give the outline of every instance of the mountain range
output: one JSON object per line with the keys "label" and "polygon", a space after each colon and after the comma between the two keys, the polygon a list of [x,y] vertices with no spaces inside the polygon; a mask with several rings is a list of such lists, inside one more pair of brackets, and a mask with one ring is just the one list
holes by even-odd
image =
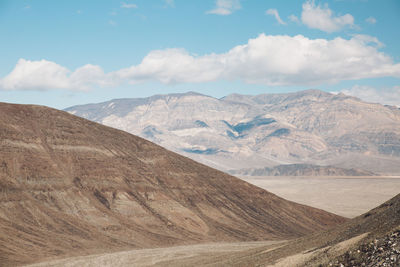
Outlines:
{"label": "mountain range", "polygon": [[223,171],[235,174],[250,175],[400,175],[400,110],[396,107],[364,102],[357,98],[341,94],[334,94],[316,90],[307,90],[302,92],[279,94],[265,94],[253,96],[233,94],[219,99],[192,92],[181,94],[158,95],[147,98],[133,99],[117,99],[101,103],[75,106],[66,109],[69,113],[135,134],[171,150]]}
{"label": "mountain range", "polygon": [[239,179],[191,160],[134,135],[81,118],[62,111],[39,106],[0,103],[0,266],[16,266],[50,259],[142,248],[149,248],[210,242],[226,242],[287,239],[301,236],[342,223],[345,218],[314,208],[288,201]]}

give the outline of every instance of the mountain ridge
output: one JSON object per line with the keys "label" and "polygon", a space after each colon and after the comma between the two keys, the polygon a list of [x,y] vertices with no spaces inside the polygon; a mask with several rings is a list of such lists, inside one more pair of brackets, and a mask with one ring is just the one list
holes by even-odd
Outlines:
{"label": "mountain ridge", "polygon": [[[308,164],[345,169],[357,169],[382,175],[395,175],[400,173],[400,113],[398,109],[377,104],[363,102],[360,99],[342,94],[334,94],[314,89],[284,94],[263,94],[254,96],[233,94],[218,99],[209,96],[193,93],[163,96],[154,100],[150,98],[125,100],[125,105],[119,105],[116,100],[92,105],[90,111],[86,105],[67,108],[67,112],[133,133],[212,167],[225,171],[229,170],[271,168],[279,165]],[[119,108],[123,109],[123,113],[112,111]]]}
{"label": "mountain ridge", "polygon": [[227,172],[233,175],[266,176],[375,176],[375,173],[354,169],[348,169],[338,168],[326,166],[322,166],[307,164],[292,164],[288,165],[279,165],[272,168],[248,169],[231,170]]}

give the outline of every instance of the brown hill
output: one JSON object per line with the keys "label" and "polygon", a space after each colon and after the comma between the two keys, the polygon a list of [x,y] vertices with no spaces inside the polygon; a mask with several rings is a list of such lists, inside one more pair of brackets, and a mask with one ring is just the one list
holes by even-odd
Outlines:
{"label": "brown hill", "polygon": [[301,236],[345,221],[345,219],[321,210],[293,203],[238,179],[166,150],[139,137],[80,118],[61,111],[39,106],[5,104],[0,103],[0,265],[8,266],[35,262],[54,257],[63,257],[134,248],[152,247],[216,241],[235,241],[275,239],[286,239]]}

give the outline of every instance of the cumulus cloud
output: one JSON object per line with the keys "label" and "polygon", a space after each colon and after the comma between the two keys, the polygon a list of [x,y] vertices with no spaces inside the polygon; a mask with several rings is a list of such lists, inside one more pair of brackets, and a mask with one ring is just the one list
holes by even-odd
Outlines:
{"label": "cumulus cloud", "polygon": [[239,80],[249,83],[254,83],[268,85],[319,85],[325,83],[334,83],[345,80],[354,80],[366,78],[387,77],[395,77],[400,78],[400,64],[393,62],[392,58],[379,50],[382,45],[377,38],[366,35],[355,35],[349,39],[338,37],[332,40],[322,39],[310,39],[301,35],[294,36],[261,34],[257,38],[251,39],[245,44],[236,46],[224,53],[218,54],[194,55],[183,49],[173,49],[155,50],[146,55],[139,64],[105,74],[99,66],[87,65],[72,72],[58,64],[44,60],[40,61],[29,61],[21,59],[12,72],[0,81],[0,88],[10,90],[59,88],[64,89],[80,89],[85,90],[94,86],[114,86],[124,83],[134,84],[150,81],[157,81],[165,84],[210,82],[220,80]]}
{"label": "cumulus cloud", "polygon": [[329,33],[339,31],[346,27],[354,27],[354,19],[352,15],[348,14],[341,16],[335,16],[334,12],[329,8],[327,4],[323,6],[315,4],[314,0],[307,0],[302,6],[302,11],[301,18],[302,22],[310,28],[318,29]]}
{"label": "cumulus cloud", "polygon": [[274,16],[278,23],[283,25],[287,24],[280,18],[278,11],[275,9],[268,9],[266,12],[267,15],[271,15]]}
{"label": "cumulus cloud", "polygon": [[11,90],[20,89],[33,89],[44,90],[52,88],[68,88],[68,80],[67,76],[69,72],[69,70],[53,62],[48,61],[44,60],[38,61],[31,61],[20,59],[11,73],[1,80],[1,84],[2,88]]}
{"label": "cumulus cloud", "polygon": [[87,90],[96,85],[103,86],[107,85],[104,72],[100,67],[88,64],[79,68],[72,72],[66,68],[48,60],[32,61],[20,59],[10,74],[0,80],[0,88],[4,90],[39,90],[62,89],[66,89]]}
{"label": "cumulus cloud", "polygon": [[166,84],[198,82],[205,82],[214,81],[220,78],[222,75],[226,64],[223,61],[223,56],[214,54],[197,57],[193,56],[183,49],[167,49],[165,50],[156,50],[149,53],[142,61],[139,65],[117,71],[111,74],[114,80],[125,80],[134,83],[152,80],[156,80]]}
{"label": "cumulus cloud", "polygon": [[121,8],[125,8],[129,9],[133,8],[137,8],[137,5],[135,4],[122,2],[121,4]]}
{"label": "cumulus cloud", "polygon": [[204,82],[213,81],[221,79],[228,80],[234,80],[239,79],[248,83],[256,83],[270,85],[316,85],[322,83],[334,83],[343,80],[348,80],[377,77],[390,76],[400,77],[400,64],[394,64],[390,57],[379,51],[379,40],[363,35],[357,35],[348,40],[339,37],[332,40],[320,39],[309,39],[301,35],[292,37],[283,35],[273,36],[262,34],[254,39],[250,39],[247,44],[237,46],[222,54],[212,54],[201,56],[195,56],[182,49],[171,49],[155,51],[148,54],[140,64],[114,73],[118,80],[128,80],[132,82],[137,82],[149,80],[156,80],[166,84],[171,83]]}
{"label": "cumulus cloud", "polygon": [[229,15],[235,11],[241,8],[241,5],[239,0],[216,0],[215,8],[206,12],[208,14],[225,15]]}
{"label": "cumulus cloud", "polygon": [[372,17],[368,17],[365,21],[370,24],[376,24],[377,21],[374,17],[370,16]]}
{"label": "cumulus cloud", "polygon": [[400,108],[400,86],[395,86],[387,88],[378,89],[373,87],[361,85],[356,85],[349,89],[345,89],[341,90],[342,93],[360,98],[364,101],[368,102],[377,103],[396,106]]}

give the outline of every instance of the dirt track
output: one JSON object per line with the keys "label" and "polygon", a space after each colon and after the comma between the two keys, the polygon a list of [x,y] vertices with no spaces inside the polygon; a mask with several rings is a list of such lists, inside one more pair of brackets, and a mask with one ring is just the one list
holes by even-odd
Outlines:
{"label": "dirt track", "polygon": [[171,266],[172,263],[175,266],[199,263],[207,263],[208,258],[212,258],[214,262],[216,257],[226,255],[231,255],[232,253],[245,251],[251,249],[272,245],[279,244],[279,241],[262,241],[260,242],[248,242],[226,243],[215,243],[195,245],[150,249],[133,250],[114,253],[87,256],[70,258],[31,265],[28,267],[46,267],[53,266],[84,267],[111,266],[115,267],[122,266]]}

